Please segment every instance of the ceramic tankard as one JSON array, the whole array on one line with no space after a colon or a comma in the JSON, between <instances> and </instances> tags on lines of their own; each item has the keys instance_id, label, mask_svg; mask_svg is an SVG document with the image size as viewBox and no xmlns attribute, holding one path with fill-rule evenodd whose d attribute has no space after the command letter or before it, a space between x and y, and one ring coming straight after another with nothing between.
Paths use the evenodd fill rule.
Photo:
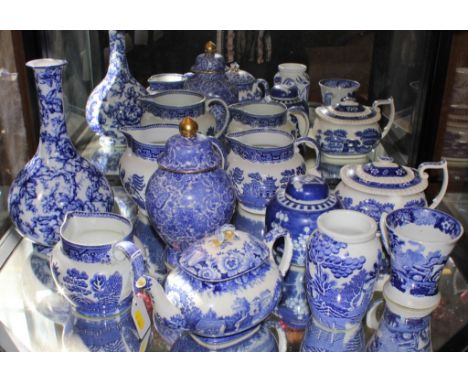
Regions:
<instances>
[{"instance_id":1,"label":"ceramic tankard","mask_svg":"<svg viewBox=\"0 0 468 382\"><path fill-rule=\"evenodd\" d=\"M60 231L61 241L52 252L50 264L54 281L67 299L78 313L85 316L110 316L122 312L130 307L133 294L133 287L136 280L147 272L142 252L132 243L132 225L129 220L119 215L111 213L101 213L69 212L66 217Z\"/></svg>"},{"instance_id":2,"label":"ceramic tankard","mask_svg":"<svg viewBox=\"0 0 468 382\"><path fill-rule=\"evenodd\" d=\"M283 63L278 66L278 71L275 75L273 81L275 85L281 85L293 86L291 85L297 86L299 92L299 96L303 101L308 102L310 86L310 81L309 76L307 73L307 66L303 64L297 63Z\"/></svg>"},{"instance_id":3,"label":"ceramic tankard","mask_svg":"<svg viewBox=\"0 0 468 382\"><path fill-rule=\"evenodd\" d=\"M382 255L380 241L377 235L377 225L373 219L359 212L348 210L333 210L320 215L317 221L317 229L312 235L309 241L306 268L306 283L309 303L313 317L321 324L332 329L347 330L360 324L372 297Z\"/></svg>"},{"instance_id":4,"label":"ceramic tankard","mask_svg":"<svg viewBox=\"0 0 468 382\"><path fill-rule=\"evenodd\" d=\"M356 81L348 79L323 79L319 81L319 85L321 90L322 100L322 104L326 106L333 105L338 103L347 97L355 97L356 93L360 87L360 83Z\"/></svg>"},{"instance_id":5,"label":"ceramic tankard","mask_svg":"<svg viewBox=\"0 0 468 382\"><path fill-rule=\"evenodd\" d=\"M440 293L438 289L438 282L449 255L465 230L460 222L446 213L428 208L404 208L393 211L389 214L382 214L380 225L384 245L391 258L391 280L384 285L384 293L394 302L403 306L416 309L426 309L438 304L440 297Z\"/></svg>"}]
</instances>

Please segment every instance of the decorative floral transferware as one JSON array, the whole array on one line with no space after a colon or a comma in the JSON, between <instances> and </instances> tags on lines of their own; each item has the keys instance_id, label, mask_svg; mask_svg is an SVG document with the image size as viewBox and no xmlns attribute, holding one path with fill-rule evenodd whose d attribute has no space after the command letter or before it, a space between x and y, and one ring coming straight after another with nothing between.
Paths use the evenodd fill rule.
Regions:
<instances>
[{"instance_id":1,"label":"decorative floral transferware","mask_svg":"<svg viewBox=\"0 0 468 382\"><path fill-rule=\"evenodd\" d=\"M301 352L361 352L365 350L365 342L364 329L360 324L353 327L348 330L331 330L323 326L313 318L311 318L307 326L301 348Z\"/></svg>"},{"instance_id":2,"label":"decorative floral transferware","mask_svg":"<svg viewBox=\"0 0 468 382\"><path fill-rule=\"evenodd\" d=\"M227 343L242 336L265 320L272 312L280 298L282 277L289 267L292 252L291 247L292 243L286 231L274 230L265 237L266 244L247 233L236 230L232 225L225 225L216 232L194 243L182 253L177 268L170 272L165 282L164 288L156 282L152 282L151 291L154 298L155 321L164 323L170 327L187 329L206 343L214 344L223 342ZM285 237L286 254L278 267L274 261L272 251L273 244L280 237Z\"/></svg>"},{"instance_id":3,"label":"decorative floral transferware","mask_svg":"<svg viewBox=\"0 0 468 382\"><path fill-rule=\"evenodd\" d=\"M227 79L238 88L238 102L251 101L260 101L268 94L269 90L269 85L267 81L261 78L257 79L249 73L245 71L240 69L239 65L234 61L226 72Z\"/></svg>"},{"instance_id":4,"label":"decorative floral transferware","mask_svg":"<svg viewBox=\"0 0 468 382\"><path fill-rule=\"evenodd\" d=\"M273 81L275 85L280 85L295 86L298 88L299 96L303 101L308 102L310 87L310 81L309 77L307 73L307 66L302 64L296 63L283 63L277 66L279 71L275 75Z\"/></svg>"},{"instance_id":5,"label":"decorative floral transferware","mask_svg":"<svg viewBox=\"0 0 468 382\"><path fill-rule=\"evenodd\" d=\"M385 100L376 100L371 107L362 105L352 99L346 99L334 105L326 106L321 106L316 109L316 119L314 123L314 129L316 132L316 137L325 156L331 157L330 161L335 156L365 156L371 152L388 133L393 125L395 110L392 96ZM380 105L390 105L390 115L387 124L381 132L379 124L381 118Z\"/></svg>"},{"instance_id":6,"label":"decorative floral transferware","mask_svg":"<svg viewBox=\"0 0 468 382\"><path fill-rule=\"evenodd\" d=\"M39 144L35 155L18 174L10 188L8 198L9 215L19 232L43 248L44 252L48 252L60 240L59 229L67 212L77 210L92 212L102 212L111 211L113 204L113 196L112 191L105 177L92 165L78 154L67 132L64 113L62 74L66 61L54 59L38 59L27 63L34 71L39 105L40 129Z\"/></svg>"},{"instance_id":7,"label":"decorative floral transferware","mask_svg":"<svg viewBox=\"0 0 468 382\"><path fill-rule=\"evenodd\" d=\"M163 91L172 90L180 90L184 89L184 85L187 78L185 75L177 73L159 73L161 74L152 75L148 80L149 86L147 89L148 94L156 94Z\"/></svg>"},{"instance_id":8,"label":"decorative floral transferware","mask_svg":"<svg viewBox=\"0 0 468 382\"><path fill-rule=\"evenodd\" d=\"M323 79L319 81L319 85L321 90L322 100L322 104L326 106L334 105L340 102L345 98L350 97L355 97L357 92L360 87L360 83L356 81L348 79Z\"/></svg>"},{"instance_id":9,"label":"decorative floral transferware","mask_svg":"<svg viewBox=\"0 0 468 382\"><path fill-rule=\"evenodd\" d=\"M127 148L120 159L119 166L119 172L121 183L126 191L133 199L138 206L140 212L146 215L145 198L145 193L148 181L158 167L157 159L164 150L167 140L174 135L178 133L178 125L172 124L155 124L153 125L125 128L121 130L127 140Z\"/></svg>"},{"instance_id":10,"label":"decorative floral transferware","mask_svg":"<svg viewBox=\"0 0 468 382\"><path fill-rule=\"evenodd\" d=\"M109 63L109 67L106 76L98 86L93 90L88 99L86 106L86 119L89 126L94 132L102 136L109 137L113 142L121 145L125 145L125 140L119 130L121 127L139 125L143 110L138 101L138 98L147 94L145 88L131 75L125 53L125 31L109 31L109 45L110 50Z\"/></svg>"},{"instance_id":11,"label":"decorative floral transferware","mask_svg":"<svg viewBox=\"0 0 468 382\"><path fill-rule=\"evenodd\" d=\"M122 216L110 213L94 213L72 212L68 213L60 231L61 241L54 249L51 255L51 270L55 282L65 297L79 314L86 316L111 316L128 309L131 303L133 294L133 286L136 280L147 272L142 252L131 241L133 228L131 222Z\"/></svg>"},{"instance_id":12,"label":"decorative floral transferware","mask_svg":"<svg viewBox=\"0 0 468 382\"><path fill-rule=\"evenodd\" d=\"M140 342L137 330L133 321L130 309L128 309L121 314L115 316L96 319L96 318L91 319L76 315L71 315L65 324L62 340L64 350L78 352L88 351L93 352L136 352L140 350Z\"/></svg>"},{"instance_id":13,"label":"decorative floral transferware","mask_svg":"<svg viewBox=\"0 0 468 382\"><path fill-rule=\"evenodd\" d=\"M190 117L196 121L202 134L218 137L222 136L225 132L229 122L230 115L227 104L222 100L217 98L205 98L202 94L191 91L183 90L172 90L159 93L154 95L143 97L139 99L144 111L141 121L141 125L160 124L179 124L183 118ZM218 117L213 111L212 105L219 105L223 112L222 117Z\"/></svg>"},{"instance_id":14,"label":"decorative floral transferware","mask_svg":"<svg viewBox=\"0 0 468 382\"><path fill-rule=\"evenodd\" d=\"M168 265L172 267L176 265L179 254L193 242L213 232L222 225L229 222L235 209L235 191L231 181L224 170L224 153L220 144L215 138L207 137L197 133L198 126L194 120L187 118L180 123L180 134L174 135L167 141L164 151L158 158L159 167L150 178L146 191L146 207L148 215L152 224L161 237L169 246L167 257Z\"/></svg>"},{"instance_id":15,"label":"decorative floral transferware","mask_svg":"<svg viewBox=\"0 0 468 382\"><path fill-rule=\"evenodd\" d=\"M420 164L417 170L395 163L392 158L380 157L378 161L362 165L346 165L340 170L341 181L336 188L336 194L344 209L351 209L362 212L373 218L378 223L383 212L390 212L401 207L427 207L424 191L428 186L428 175L426 171L430 169L442 169L443 173L442 185L438 195L432 201L430 208L436 208L443 198L447 189L448 177L447 162L443 160L439 162L425 162Z\"/></svg>"},{"instance_id":16,"label":"decorative floral transferware","mask_svg":"<svg viewBox=\"0 0 468 382\"><path fill-rule=\"evenodd\" d=\"M304 144L315 150L318 159L320 154L318 148L313 139L305 137L296 140L289 134L278 130L258 129L254 130L226 134L226 137L230 145L231 150L228 156L228 173L234 184L239 202L241 207L252 213L263 214L269 201L274 198L276 190L281 187L285 188L291 176L304 174L306 170L304 159L299 153L298 146ZM316 163L317 169L320 162L319 158ZM315 169L316 175L320 174Z\"/></svg>"},{"instance_id":17,"label":"decorative floral transferware","mask_svg":"<svg viewBox=\"0 0 468 382\"><path fill-rule=\"evenodd\" d=\"M346 330L354 326L359 325L372 297L382 255L380 242L377 236L377 224L369 217L359 212L347 210L333 210L320 215L317 221L317 229L312 235L308 246L306 280L308 301L313 317L323 325L331 329Z\"/></svg>"},{"instance_id":18,"label":"decorative floral transferware","mask_svg":"<svg viewBox=\"0 0 468 382\"><path fill-rule=\"evenodd\" d=\"M277 102L282 104L289 109L298 108L305 112L309 116L309 108L308 103L300 98L298 92L298 88L294 85L290 86L284 85L274 85L271 89L269 93L265 98L268 102ZM294 115L290 118L294 121Z\"/></svg>"},{"instance_id":19,"label":"decorative floral transferware","mask_svg":"<svg viewBox=\"0 0 468 382\"><path fill-rule=\"evenodd\" d=\"M277 130L286 132L298 137L307 137L309 129L309 119L307 114L299 107L294 107L289 109L281 103L273 102L261 102L253 101L235 104L230 106L231 120L228 127L228 132L231 133L246 131L259 128ZM295 122L292 121L292 117L295 117Z\"/></svg>"},{"instance_id":20,"label":"decorative floral transferware","mask_svg":"<svg viewBox=\"0 0 468 382\"><path fill-rule=\"evenodd\" d=\"M265 233L265 219L264 215L255 214L247 211L244 209L237 206L235 213L233 217L232 222L236 228L242 231L248 232L262 241Z\"/></svg>"},{"instance_id":21,"label":"decorative floral transferware","mask_svg":"<svg viewBox=\"0 0 468 382\"><path fill-rule=\"evenodd\" d=\"M389 214L382 214L380 226L384 245L391 258L391 280L384 285L384 293L394 302L403 306L418 309L423 309L437 305L440 299L440 293L438 289L438 282L449 255L463 234L464 229L460 222L451 216L443 212L427 208L404 208L393 211Z\"/></svg>"}]
</instances>

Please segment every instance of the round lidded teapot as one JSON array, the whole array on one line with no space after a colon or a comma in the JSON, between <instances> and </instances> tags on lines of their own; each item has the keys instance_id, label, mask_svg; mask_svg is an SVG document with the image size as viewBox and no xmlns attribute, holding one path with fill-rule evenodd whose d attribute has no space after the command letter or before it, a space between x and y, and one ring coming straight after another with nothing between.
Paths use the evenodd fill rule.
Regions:
<instances>
[{"instance_id":1,"label":"round lidded teapot","mask_svg":"<svg viewBox=\"0 0 468 382\"><path fill-rule=\"evenodd\" d=\"M393 98L391 97L385 100L376 100L371 107L362 105L352 98L346 98L337 104L328 106L321 106L316 109L316 119L314 125L317 140L320 145L322 153L326 156L364 156L371 152L388 133L393 124L395 112ZM379 107L382 105L390 105L391 110L388 122L382 132L379 125L381 114Z\"/></svg>"},{"instance_id":2,"label":"round lidded teapot","mask_svg":"<svg viewBox=\"0 0 468 382\"><path fill-rule=\"evenodd\" d=\"M286 231L277 229L265 236L266 244L249 234L235 229L233 225L224 225L214 233L194 243L182 253L177 267L167 277L164 288L154 280L151 280L150 290L154 300L155 322L161 322L168 327L188 329L194 335L204 338L204 342L210 342L210 338L217 342L232 340L232 336L243 334L249 330L253 330L271 314L281 296L282 277L289 267L292 253L292 242ZM272 252L273 243L280 237L285 237L285 253L279 266L276 265ZM141 278L138 283L144 285L149 279Z\"/></svg>"},{"instance_id":3,"label":"round lidded teapot","mask_svg":"<svg viewBox=\"0 0 468 382\"><path fill-rule=\"evenodd\" d=\"M244 70L241 70L238 63L234 62L230 66L226 73L228 80L237 87L238 91L238 102L251 101L257 101L261 100L268 95L269 91L269 85L267 81L261 78L257 79L251 74Z\"/></svg>"},{"instance_id":4,"label":"round lidded teapot","mask_svg":"<svg viewBox=\"0 0 468 382\"><path fill-rule=\"evenodd\" d=\"M179 126L180 133L169 138L163 151L158 158L158 168L151 177L148 182L145 195L147 213L153 226L165 242L169 244L167 256L168 266L176 266L178 255L193 242L213 232L219 227L229 222L234 212L236 199L234 189L231 181L224 170L224 150L217 139L197 133L198 127L197 123L191 118L184 118Z\"/></svg>"},{"instance_id":5,"label":"round lidded teapot","mask_svg":"<svg viewBox=\"0 0 468 382\"><path fill-rule=\"evenodd\" d=\"M380 157L378 161L373 162L362 165L345 165L340 172L341 181L336 188L336 194L344 209L352 209L366 214L378 222L383 212L390 212L396 209L406 207L427 207L424 191L428 186L428 175L425 171L429 169L443 169L443 179L440 191L429 207L436 208L443 198L447 189L448 177L447 162L443 160L439 162L427 162L420 164L417 170L395 163L391 157Z\"/></svg>"}]
</instances>

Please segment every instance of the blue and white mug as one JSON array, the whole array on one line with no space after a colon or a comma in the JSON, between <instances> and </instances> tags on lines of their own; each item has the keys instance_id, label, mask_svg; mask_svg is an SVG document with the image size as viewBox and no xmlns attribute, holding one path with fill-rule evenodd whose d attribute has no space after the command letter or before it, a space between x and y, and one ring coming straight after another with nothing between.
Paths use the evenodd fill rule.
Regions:
<instances>
[{"instance_id":1,"label":"blue and white mug","mask_svg":"<svg viewBox=\"0 0 468 382\"><path fill-rule=\"evenodd\" d=\"M322 98L322 104L326 106L331 105L337 104L343 99L347 97L355 97L356 94L360 87L360 83L354 80L346 79L321 79L319 82Z\"/></svg>"}]
</instances>

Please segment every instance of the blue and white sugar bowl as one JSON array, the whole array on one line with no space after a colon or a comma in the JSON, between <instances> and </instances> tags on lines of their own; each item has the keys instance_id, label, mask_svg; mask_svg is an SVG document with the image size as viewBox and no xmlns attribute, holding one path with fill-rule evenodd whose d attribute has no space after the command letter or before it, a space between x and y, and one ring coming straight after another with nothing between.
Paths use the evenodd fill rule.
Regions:
<instances>
[{"instance_id":1,"label":"blue and white sugar bowl","mask_svg":"<svg viewBox=\"0 0 468 382\"><path fill-rule=\"evenodd\" d=\"M226 70L226 75L229 81L237 87L238 91L238 102L251 101L259 101L269 94L269 85L267 81L261 78L257 79L251 74L244 70L241 70L238 63L234 62L230 66L228 70Z\"/></svg>"}]
</instances>

